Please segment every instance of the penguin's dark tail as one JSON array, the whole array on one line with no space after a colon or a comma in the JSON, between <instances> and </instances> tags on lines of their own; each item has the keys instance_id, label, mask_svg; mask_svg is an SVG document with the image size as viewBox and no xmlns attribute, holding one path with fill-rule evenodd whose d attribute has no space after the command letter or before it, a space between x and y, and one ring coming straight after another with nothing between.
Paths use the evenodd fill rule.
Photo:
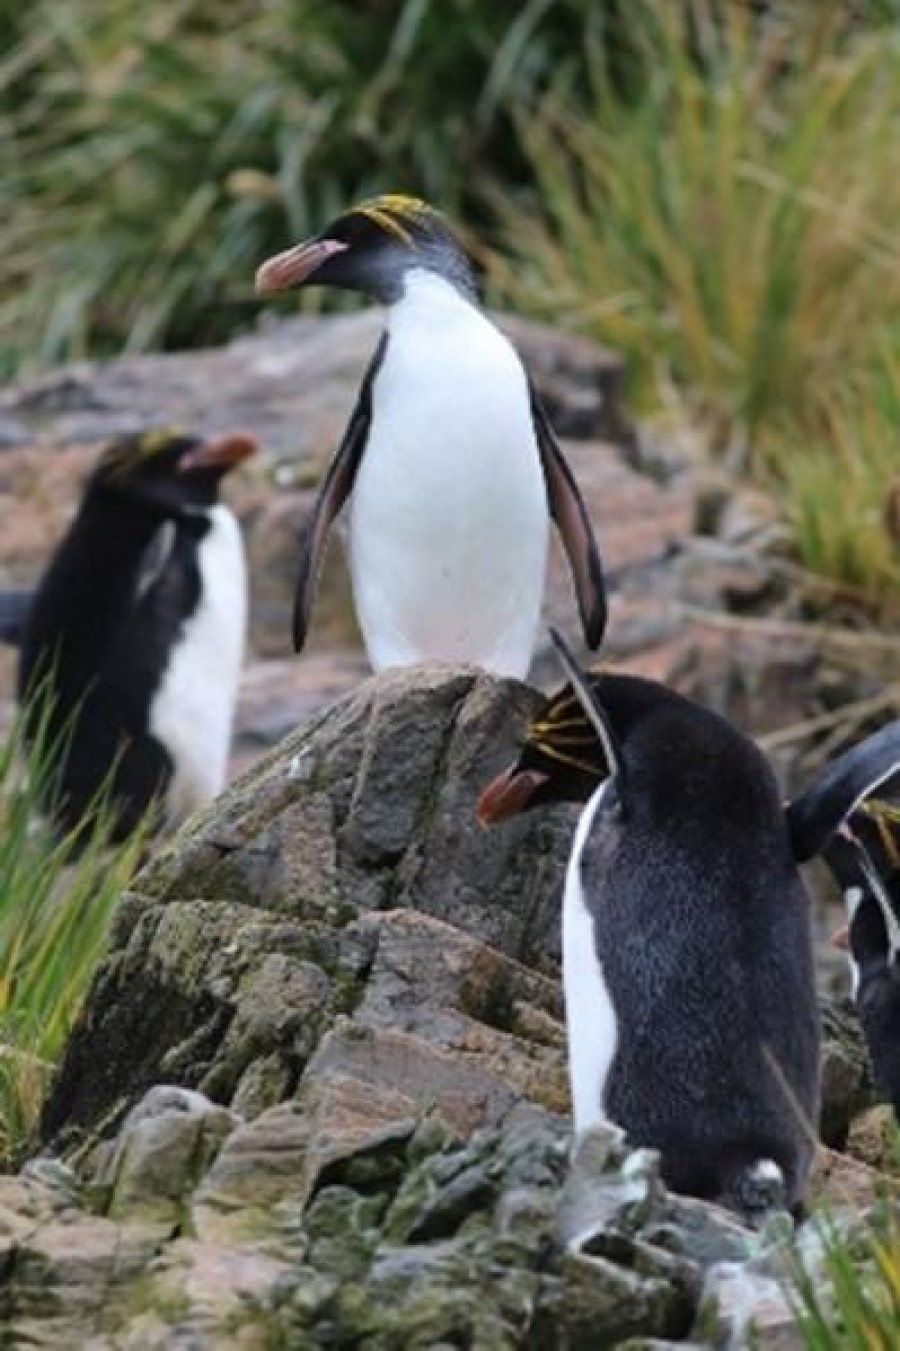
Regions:
<instances>
[{"instance_id":1,"label":"penguin's dark tail","mask_svg":"<svg viewBox=\"0 0 900 1351\"><path fill-rule=\"evenodd\" d=\"M785 1180L781 1167L772 1158L761 1158L743 1165L734 1171L717 1199L719 1203L738 1212L751 1223L764 1219L768 1212L779 1209L786 1209L788 1205Z\"/></svg>"}]
</instances>

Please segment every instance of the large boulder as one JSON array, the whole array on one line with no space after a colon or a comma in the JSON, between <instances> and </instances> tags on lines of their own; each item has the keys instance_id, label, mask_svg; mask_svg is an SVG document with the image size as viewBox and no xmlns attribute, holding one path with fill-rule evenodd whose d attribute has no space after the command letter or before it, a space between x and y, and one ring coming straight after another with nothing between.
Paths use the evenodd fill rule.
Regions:
<instances>
[{"instance_id":1,"label":"large boulder","mask_svg":"<svg viewBox=\"0 0 900 1351\"><path fill-rule=\"evenodd\" d=\"M506 761L539 695L523 685L463 670L421 667L374 677L300 729L155 857L122 902L106 957L72 1038L44 1116L45 1152L16 1178L0 1179L0 1340L4 1345L108 1351L252 1351L278 1345L384 1351L459 1346L584 1351L605 1345L795 1346L793 1313L783 1293L786 1215L762 1238L716 1207L666 1193L654 1154L632 1150L613 1127L590 1132L571 1159L558 955L559 893L575 812L565 806L482 832L472 814L478 788ZM858 1214L884 1180L858 1163L842 1181ZM863 1070L844 1032L844 1068L833 1080L856 1095ZM816 1183L833 1194L840 1156L828 1155Z\"/></svg>"},{"instance_id":2,"label":"large boulder","mask_svg":"<svg viewBox=\"0 0 900 1351\"><path fill-rule=\"evenodd\" d=\"M71 1041L44 1117L45 1137L57 1144L116 1120L152 1083L174 1080L252 1115L289 1097L310 1078L347 1074L408 1097L410 1112L439 1101L457 1126L496 1124L525 1096L565 1111L560 999L554 961L559 949L558 901L574 812L568 808L523 817L502 829L483 831L473 818L476 793L509 757L538 696L525 686L464 671L421 667L375 677L306 725L248 773L141 873L119 909L106 958Z\"/></svg>"}]
</instances>

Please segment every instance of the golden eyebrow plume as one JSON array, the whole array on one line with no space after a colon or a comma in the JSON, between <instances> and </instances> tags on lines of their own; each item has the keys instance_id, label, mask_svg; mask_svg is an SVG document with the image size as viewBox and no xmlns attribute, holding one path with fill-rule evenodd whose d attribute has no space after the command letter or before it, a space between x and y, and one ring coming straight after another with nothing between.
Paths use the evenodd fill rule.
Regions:
<instances>
[{"instance_id":1,"label":"golden eyebrow plume","mask_svg":"<svg viewBox=\"0 0 900 1351\"><path fill-rule=\"evenodd\" d=\"M412 233L403 225L404 220L413 223L433 213L432 208L421 199L398 194L386 194L365 201L352 208L352 213L363 215L381 228L411 248L417 247Z\"/></svg>"},{"instance_id":2,"label":"golden eyebrow plume","mask_svg":"<svg viewBox=\"0 0 900 1351\"><path fill-rule=\"evenodd\" d=\"M602 749L596 733L583 711L574 692L563 691L529 727L525 740L538 748L548 758L590 774L608 769L603 754L593 760L570 752L578 748Z\"/></svg>"},{"instance_id":3,"label":"golden eyebrow plume","mask_svg":"<svg viewBox=\"0 0 900 1351\"><path fill-rule=\"evenodd\" d=\"M170 443L184 435L183 430L175 425L163 428L156 428L141 434L123 444L114 444L104 452L101 462L114 474L123 474L136 464L149 459L166 448Z\"/></svg>"}]
</instances>

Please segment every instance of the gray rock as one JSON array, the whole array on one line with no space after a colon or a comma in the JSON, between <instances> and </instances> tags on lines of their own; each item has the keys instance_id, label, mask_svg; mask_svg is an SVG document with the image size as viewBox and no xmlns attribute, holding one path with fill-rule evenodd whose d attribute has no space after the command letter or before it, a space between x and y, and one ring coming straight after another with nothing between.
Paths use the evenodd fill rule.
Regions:
<instances>
[{"instance_id":1,"label":"gray rock","mask_svg":"<svg viewBox=\"0 0 900 1351\"><path fill-rule=\"evenodd\" d=\"M93 1170L94 1203L112 1220L127 1214L131 1222L139 1221L160 1229L163 1234L174 1233L180 1224L182 1198L209 1167L227 1136L238 1125L238 1118L226 1109L215 1105L199 1093L174 1086L156 1086L130 1111L115 1141L100 1147Z\"/></svg>"},{"instance_id":2,"label":"gray rock","mask_svg":"<svg viewBox=\"0 0 900 1351\"><path fill-rule=\"evenodd\" d=\"M111 1351L241 1348L362 1346L387 1351L458 1346L579 1350L625 1343L632 1348L799 1346L783 1287L789 1234L780 1221L756 1235L715 1206L670 1195L659 1182L655 1155L629 1150L619 1131L600 1128L584 1137L570 1166L568 1129L548 1114L460 1136L434 1111L416 1116L404 1094L340 1076L304 1078L296 1098L243 1123L194 1094L168 1088L153 1091L130 1114L105 1153L83 1154L75 1183L46 1159L26 1177L0 1180L0 1332L6 1344ZM800 1232L797 1251L816 1281L821 1281L827 1237L836 1228L850 1244L865 1232L865 1217L839 1211L826 1230L810 1221ZM181 1146L190 1125L217 1120L224 1139L187 1166ZM179 1207L180 1225L164 1227L147 1202L155 1176L165 1204ZM89 1200L114 1197L115 1221L90 1213ZM173 1173L162 1172L162 1142L174 1142ZM107 1182L117 1160L121 1176L111 1193Z\"/></svg>"},{"instance_id":3,"label":"gray rock","mask_svg":"<svg viewBox=\"0 0 900 1351\"><path fill-rule=\"evenodd\" d=\"M121 905L107 958L90 993L44 1117L47 1138L68 1139L120 1114L150 1084L163 1079L257 1112L285 1098L305 1078L354 1077L403 1091L417 1111L439 1098L450 1118L469 1128L504 1117L524 1092L565 1111L566 1095L558 987L533 969L558 951L558 898L573 816L569 809L519 819L502 830L482 831L473 819L476 793L508 757L537 696L523 686L469 673L419 667L376 677L295 734L277 753L260 763L147 867Z\"/></svg>"},{"instance_id":4,"label":"gray rock","mask_svg":"<svg viewBox=\"0 0 900 1351\"><path fill-rule=\"evenodd\" d=\"M754 1268L753 1264L722 1263L712 1266L707 1273L698 1325L716 1346L724 1351L742 1351L749 1346L765 1351L801 1351L805 1343L796 1324L786 1292L783 1279Z\"/></svg>"},{"instance_id":5,"label":"gray rock","mask_svg":"<svg viewBox=\"0 0 900 1351\"><path fill-rule=\"evenodd\" d=\"M845 1144L852 1119L870 1103L872 1094L871 1075L865 1042L859 1022L850 1000L823 1002L822 1099L820 1118L820 1132L823 1143L839 1149Z\"/></svg>"},{"instance_id":6,"label":"gray rock","mask_svg":"<svg viewBox=\"0 0 900 1351\"><path fill-rule=\"evenodd\" d=\"M605 1258L570 1252L566 1254L563 1264L563 1288L560 1317L565 1343L573 1351L595 1351L598 1345L611 1345L622 1339L641 1334L653 1337L678 1337L687 1333L693 1320L693 1308L676 1287L665 1280L642 1276Z\"/></svg>"},{"instance_id":7,"label":"gray rock","mask_svg":"<svg viewBox=\"0 0 900 1351\"><path fill-rule=\"evenodd\" d=\"M375 346L383 320L375 309L332 318L300 318L265 323L257 334L241 338L219 349L158 356L125 357L113 362L82 362L19 382L0 395L0 449L41 436L63 442L100 440L161 422L195 426L211 431L237 425L253 427L284 463L318 458L335 444L352 407L353 396ZM624 363L620 357L589 342L522 319L496 316L514 341L566 435L631 438L632 432L623 408Z\"/></svg>"}]
</instances>

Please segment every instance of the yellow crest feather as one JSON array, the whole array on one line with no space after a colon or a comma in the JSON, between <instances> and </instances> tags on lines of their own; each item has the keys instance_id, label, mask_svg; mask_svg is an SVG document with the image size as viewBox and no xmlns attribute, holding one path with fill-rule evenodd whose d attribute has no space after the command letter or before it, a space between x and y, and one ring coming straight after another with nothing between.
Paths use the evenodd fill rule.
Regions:
<instances>
[{"instance_id":1,"label":"yellow crest feather","mask_svg":"<svg viewBox=\"0 0 900 1351\"><path fill-rule=\"evenodd\" d=\"M405 223L413 224L434 213L432 208L422 199L395 193L381 195L375 198L369 199L353 207L351 214L358 214L364 216L409 247L415 248L415 239Z\"/></svg>"}]
</instances>

